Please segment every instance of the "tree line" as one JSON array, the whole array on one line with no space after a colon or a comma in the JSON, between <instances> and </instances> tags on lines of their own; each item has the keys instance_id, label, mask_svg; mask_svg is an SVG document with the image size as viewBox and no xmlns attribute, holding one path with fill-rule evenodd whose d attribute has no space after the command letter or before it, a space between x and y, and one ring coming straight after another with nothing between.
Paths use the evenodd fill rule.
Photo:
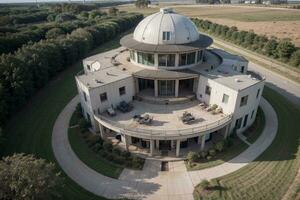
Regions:
<instances>
[{"instance_id":1,"label":"tree line","mask_svg":"<svg viewBox=\"0 0 300 200\"><path fill-rule=\"evenodd\" d=\"M75 29L69 34L57 38L45 39L35 43L29 44L23 46L12 54L1 54L0 59L0 124L3 125L10 115L20 109L37 90L42 87L48 82L50 78L54 76L66 67L74 63L85 56L93 48L113 38L118 34L127 30L135 26L144 17L140 14L124 14L111 19L103 20L99 20L96 24L89 26Z\"/></svg>"},{"instance_id":2,"label":"tree line","mask_svg":"<svg viewBox=\"0 0 300 200\"><path fill-rule=\"evenodd\" d=\"M223 25L218 24L207 20L197 19L199 18L192 18L193 21L200 30L219 37L227 41L233 42L233 43L241 46L252 51L254 51L269 57L289 64L294 67L300 68L300 49L293 44L289 39L278 39L274 37L269 38L264 35L259 35L251 31L242 31L238 30L236 26L230 27Z\"/></svg>"}]
</instances>

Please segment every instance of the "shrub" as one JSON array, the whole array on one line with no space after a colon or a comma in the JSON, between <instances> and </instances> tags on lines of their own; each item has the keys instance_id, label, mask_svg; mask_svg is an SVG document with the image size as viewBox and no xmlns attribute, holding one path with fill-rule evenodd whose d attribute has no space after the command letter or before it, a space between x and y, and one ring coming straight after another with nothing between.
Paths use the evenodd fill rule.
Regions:
<instances>
[{"instance_id":1,"label":"shrub","mask_svg":"<svg viewBox=\"0 0 300 200\"><path fill-rule=\"evenodd\" d=\"M92 150L95 152L97 152L101 150L102 146L100 143L97 143L94 145Z\"/></svg>"},{"instance_id":2,"label":"shrub","mask_svg":"<svg viewBox=\"0 0 300 200\"><path fill-rule=\"evenodd\" d=\"M216 150L214 149L210 149L208 152L211 157L215 156L216 154Z\"/></svg>"},{"instance_id":3,"label":"shrub","mask_svg":"<svg viewBox=\"0 0 300 200\"><path fill-rule=\"evenodd\" d=\"M86 122L88 121L83 118L81 118L78 123L79 123L79 127L81 132L85 132L89 127L90 126L89 122Z\"/></svg>"},{"instance_id":4,"label":"shrub","mask_svg":"<svg viewBox=\"0 0 300 200\"><path fill-rule=\"evenodd\" d=\"M132 154L128 151L122 151L121 153L121 157L122 156L126 158L129 158L131 155Z\"/></svg>"},{"instance_id":5,"label":"shrub","mask_svg":"<svg viewBox=\"0 0 300 200\"><path fill-rule=\"evenodd\" d=\"M125 161L125 159L119 156L115 156L114 159L115 162L120 165L124 165Z\"/></svg>"},{"instance_id":6,"label":"shrub","mask_svg":"<svg viewBox=\"0 0 300 200\"><path fill-rule=\"evenodd\" d=\"M206 179L202 180L199 184L199 186L203 189L208 189L210 186L210 182L207 180Z\"/></svg>"},{"instance_id":7,"label":"shrub","mask_svg":"<svg viewBox=\"0 0 300 200\"><path fill-rule=\"evenodd\" d=\"M209 155L205 158L208 160L211 160L212 158L213 157Z\"/></svg>"},{"instance_id":8,"label":"shrub","mask_svg":"<svg viewBox=\"0 0 300 200\"><path fill-rule=\"evenodd\" d=\"M91 133L87 138L86 140L89 145L92 146L96 144L97 142L98 144L100 140L100 136L95 134L93 134Z\"/></svg>"},{"instance_id":9,"label":"shrub","mask_svg":"<svg viewBox=\"0 0 300 200\"><path fill-rule=\"evenodd\" d=\"M233 143L232 139L228 138L225 140L225 143L227 147L231 147L233 144Z\"/></svg>"},{"instance_id":10,"label":"shrub","mask_svg":"<svg viewBox=\"0 0 300 200\"><path fill-rule=\"evenodd\" d=\"M132 159L132 167L137 169L141 169L144 163L144 159L140 158L141 157L134 156Z\"/></svg>"},{"instance_id":11,"label":"shrub","mask_svg":"<svg viewBox=\"0 0 300 200\"><path fill-rule=\"evenodd\" d=\"M198 158L198 156L196 152L194 152L190 151L187 156L188 163L189 162L196 162Z\"/></svg>"},{"instance_id":12,"label":"shrub","mask_svg":"<svg viewBox=\"0 0 300 200\"><path fill-rule=\"evenodd\" d=\"M107 156L107 160L111 161L115 160L115 156L112 154L108 154Z\"/></svg>"},{"instance_id":13,"label":"shrub","mask_svg":"<svg viewBox=\"0 0 300 200\"><path fill-rule=\"evenodd\" d=\"M121 150L117 147L114 147L112 151L114 154L119 155L121 154Z\"/></svg>"},{"instance_id":14,"label":"shrub","mask_svg":"<svg viewBox=\"0 0 300 200\"><path fill-rule=\"evenodd\" d=\"M108 154L107 152L102 150L103 151L100 151L98 152L101 157L106 158Z\"/></svg>"},{"instance_id":15,"label":"shrub","mask_svg":"<svg viewBox=\"0 0 300 200\"><path fill-rule=\"evenodd\" d=\"M214 146L214 147L218 152L222 152L224 149L224 141L221 141L217 142Z\"/></svg>"},{"instance_id":16,"label":"shrub","mask_svg":"<svg viewBox=\"0 0 300 200\"><path fill-rule=\"evenodd\" d=\"M103 143L103 149L108 152L111 152L113 147L111 143L106 141L104 142Z\"/></svg>"},{"instance_id":17,"label":"shrub","mask_svg":"<svg viewBox=\"0 0 300 200\"><path fill-rule=\"evenodd\" d=\"M205 159L208 154L208 152L206 151L201 151L200 154L201 154L201 158Z\"/></svg>"}]
</instances>

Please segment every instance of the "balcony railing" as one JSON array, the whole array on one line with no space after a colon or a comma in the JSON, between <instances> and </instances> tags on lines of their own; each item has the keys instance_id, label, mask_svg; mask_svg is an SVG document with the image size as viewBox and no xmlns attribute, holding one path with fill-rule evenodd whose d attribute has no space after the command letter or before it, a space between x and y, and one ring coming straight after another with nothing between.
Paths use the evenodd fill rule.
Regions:
<instances>
[{"instance_id":1,"label":"balcony railing","mask_svg":"<svg viewBox=\"0 0 300 200\"><path fill-rule=\"evenodd\" d=\"M174 129L161 130L157 129L152 129L132 128L118 122L111 120L106 117L100 115L96 116L102 121L108 124L117 128L122 132L129 135L139 137L143 137L143 136L147 138L158 137L177 137L198 134L211 130L223 127L229 123L232 119L232 114L228 115L227 115L223 118L217 121L196 127L178 130Z\"/></svg>"}]
</instances>

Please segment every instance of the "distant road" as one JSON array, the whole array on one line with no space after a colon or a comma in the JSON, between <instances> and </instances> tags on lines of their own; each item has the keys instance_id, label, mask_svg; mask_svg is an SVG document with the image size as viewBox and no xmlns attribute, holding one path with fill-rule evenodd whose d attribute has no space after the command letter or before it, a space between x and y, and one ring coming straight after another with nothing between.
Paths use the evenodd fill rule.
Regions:
<instances>
[{"instance_id":1,"label":"distant road","mask_svg":"<svg viewBox=\"0 0 300 200\"><path fill-rule=\"evenodd\" d=\"M274 72L258 64L251 62L249 62L249 70L256 72L265 76L266 78L266 84L271 88L277 91L294 103L298 105L300 108L300 84ZM230 45L219 40L214 40L214 45L218 48L218 44L226 48L235 52L239 52L240 55L247 56L260 61L261 62L265 63L269 63L270 61L269 60L265 60L261 57L259 57L253 54L251 56L249 52L237 47ZM274 62L273 65L275 65Z\"/></svg>"}]
</instances>

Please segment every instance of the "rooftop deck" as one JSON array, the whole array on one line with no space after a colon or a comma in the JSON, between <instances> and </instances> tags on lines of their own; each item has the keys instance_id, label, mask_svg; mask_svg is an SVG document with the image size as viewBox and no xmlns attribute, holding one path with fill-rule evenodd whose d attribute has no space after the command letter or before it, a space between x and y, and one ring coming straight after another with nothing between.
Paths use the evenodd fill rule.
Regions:
<instances>
[{"instance_id":1,"label":"rooftop deck","mask_svg":"<svg viewBox=\"0 0 300 200\"><path fill-rule=\"evenodd\" d=\"M202 109L199 105L199 101L195 100L190 102L179 104L173 104L165 105L153 104L144 102L134 101L132 103L134 107L132 111L127 113L122 113L118 111L116 116L110 117L106 112L95 116L98 121L105 126L115 131L124 133L133 136L148 139L178 139L196 136L202 133L212 132L227 125L231 120L231 115L219 114L214 115ZM150 125L140 124L133 119L134 115L144 115L148 114L153 117L153 121ZM185 111L190 112L196 119L192 124L184 124L181 120L181 116Z\"/></svg>"}]
</instances>

